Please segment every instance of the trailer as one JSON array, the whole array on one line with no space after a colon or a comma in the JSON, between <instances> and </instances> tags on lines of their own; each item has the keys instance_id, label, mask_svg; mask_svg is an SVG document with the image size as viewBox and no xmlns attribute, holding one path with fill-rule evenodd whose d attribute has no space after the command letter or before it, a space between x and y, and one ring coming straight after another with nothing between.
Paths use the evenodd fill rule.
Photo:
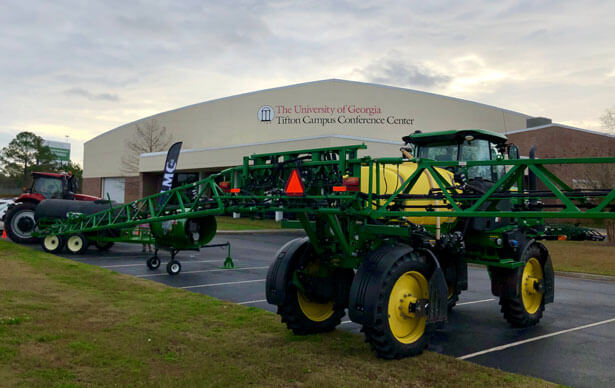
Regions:
<instances>
[{"instance_id":1,"label":"trailer","mask_svg":"<svg viewBox=\"0 0 615 388\"><path fill-rule=\"evenodd\" d=\"M366 145L356 145L260 154L245 157L242 164L196 182L89 215L72 213L65 219L39 217L38 234L42 239L80 239L84 241L114 229L132 228L148 222L157 245L172 250L170 265L176 262L173 252L204 245L212 239L216 230L215 215L282 214L294 218L283 222L284 227L304 229L306 237L294 239L281 247L267 273L266 300L276 306L281 319L295 334L312 334L334 330L347 310L351 320L361 325L368 343L379 357L393 359L421 354L435 328L446 321L459 296L468 286L468 263L485 265L491 279L491 292L498 298L504 318L514 327L528 327L539 323L546 305L554 301L555 288L554 273L549 251L539 241L546 238L544 219L615 219L615 187L600 189L573 189L549 170L552 165L605 164L615 169L615 158L539 159L520 159L517 147L507 143L506 136L483 130L458 130L406 135L400 157L375 158L359 155Z\"/></svg>"}]
</instances>

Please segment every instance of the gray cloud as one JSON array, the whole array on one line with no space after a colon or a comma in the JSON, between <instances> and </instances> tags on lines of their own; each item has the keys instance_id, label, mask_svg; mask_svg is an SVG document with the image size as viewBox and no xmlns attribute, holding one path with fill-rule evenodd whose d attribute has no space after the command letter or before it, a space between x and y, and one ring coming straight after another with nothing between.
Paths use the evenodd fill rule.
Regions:
<instances>
[{"instance_id":1,"label":"gray cloud","mask_svg":"<svg viewBox=\"0 0 615 388\"><path fill-rule=\"evenodd\" d=\"M399 59L394 58L377 61L358 71L370 82L381 83L390 85L401 86L431 88L438 86L443 86L451 81L451 77L447 75L439 73L419 64L407 63Z\"/></svg>"},{"instance_id":2,"label":"gray cloud","mask_svg":"<svg viewBox=\"0 0 615 388\"><path fill-rule=\"evenodd\" d=\"M105 93L96 94L84 89L80 88L72 88L63 92L64 94L70 96L78 96L86 98L91 101L108 101L115 102L119 101L119 97L115 94Z\"/></svg>"},{"instance_id":3,"label":"gray cloud","mask_svg":"<svg viewBox=\"0 0 615 388\"><path fill-rule=\"evenodd\" d=\"M112 128L155 113L219 97L290 84L329 78L353 79L419 89L485 103L535 115L543 115L571 125L597 125L605 107L612 106L615 87L614 2L561 0L442 1L344 0L294 2L286 0L187 0L83 1L3 0L0 24L0 133L14 133L18 130L46 130L48 135L70 133L73 141L83 141Z\"/></svg>"}]
</instances>

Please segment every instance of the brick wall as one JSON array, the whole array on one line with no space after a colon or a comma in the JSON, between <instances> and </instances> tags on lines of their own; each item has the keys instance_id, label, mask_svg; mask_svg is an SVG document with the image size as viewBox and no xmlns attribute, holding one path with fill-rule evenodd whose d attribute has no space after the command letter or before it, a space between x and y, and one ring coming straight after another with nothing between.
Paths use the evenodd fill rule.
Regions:
<instances>
[{"instance_id":1,"label":"brick wall","mask_svg":"<svg viewBox=\"0 0 615 388\"><path fill-rule=\"evenodd\" d=\"M124 203L126 203L139 199L143 197L143 181L142 176L136 176L134 177L125 177L125 188ZM103 178L83 178L82 186L82 192L85 194L92 195L100 197L102 192L102 186Z\"/></svg>"},{"instance_id":2,"label":"brick wall","mask_svg":"<svg viewBox=\"0 0 615 388\"><path fill-rule=\"evenodd\" d=\"M102 178L83 178L82 183L82 193L84 194L91 195L99 197L101 196L102 188Z\"/></svg>"},{"instance_id":3,"label":"brick wall","mask_svg":"<svg viewBox=\"0 0 615 388\"><path fill-rule=\"evenodd\" d=\"M601 157L615 156L615 137L591 133L553 125L549 127L506 135L509 141L517 145L522 156L528 156L532 145L536 145L536 158L551 158ZM608 171L613 169L612 165L586 165L582 166L562 165L555 165L547 167L569 185L573 185L573 179L582 180L602 181L611 176L615 177L615 171Z\"/></svg>"},{"instance_id":4,"label":"brick wall","mask_svg":"<svg viewBox=\"0 0 615 388\"><path fill-rule=\"evenodd\" d=\"M132 177L125 177L125 194L124 203L132 202L143 197L143 183L142 176L136 176Z\"/></svg>"},{"instance_id":5,"label":"brick wall","mask_svg":"<svg viewBox=\"0 0 615 388\"><path fill-rule=\"evenodd\" d=\"M145 173L141 174L143 181L143 195L146 196L151 195L157 193L161 190L162 174L160 173Z\"/></svg>"}]
</instances>

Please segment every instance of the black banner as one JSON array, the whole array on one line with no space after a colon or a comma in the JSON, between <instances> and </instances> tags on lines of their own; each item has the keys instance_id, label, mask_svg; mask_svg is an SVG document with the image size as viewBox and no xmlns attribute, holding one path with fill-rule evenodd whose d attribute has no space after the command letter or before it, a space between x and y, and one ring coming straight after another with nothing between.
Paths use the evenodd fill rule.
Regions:
<instances>
[{"instance_id":1,"label":"black banner","mask_svg":"<svg viewBox=\"0 0 615 388\"><path fill-rule=\"evenodd\" d=\"M171 189L173 184L173 180L182 144L182 142L177 142L172 145L169 149L166 160L164 168L162 183L161 193L165 192ZM166 200L166 196L160 196L158 202L161 203Z\"/></svg>"}]
</instances>

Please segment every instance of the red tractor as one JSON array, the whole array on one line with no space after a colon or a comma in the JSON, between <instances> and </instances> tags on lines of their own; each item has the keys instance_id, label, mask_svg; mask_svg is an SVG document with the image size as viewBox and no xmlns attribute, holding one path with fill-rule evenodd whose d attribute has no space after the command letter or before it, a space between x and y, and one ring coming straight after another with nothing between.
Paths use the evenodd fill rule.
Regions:
<instances>
[{"instance_id":1,"label":"red tractor","mask_svg":"<svg viewBox=\"0 0 615 388\"><path fill-rule=\"evenodd\" d=\"M100 199L96 197L82 194L75 193L78 189L78 185L76 180L73 175L64 173L52 173L32 172L33 182L31 188L27 189L8 209L4 217L4 223L6 231L11 240L18 243L34 243L37 239L31 236L36 226L34 215L35 209L40 202L46 199L63 199L81 201L94 201Z\"/></svg>"}]
</instances>

